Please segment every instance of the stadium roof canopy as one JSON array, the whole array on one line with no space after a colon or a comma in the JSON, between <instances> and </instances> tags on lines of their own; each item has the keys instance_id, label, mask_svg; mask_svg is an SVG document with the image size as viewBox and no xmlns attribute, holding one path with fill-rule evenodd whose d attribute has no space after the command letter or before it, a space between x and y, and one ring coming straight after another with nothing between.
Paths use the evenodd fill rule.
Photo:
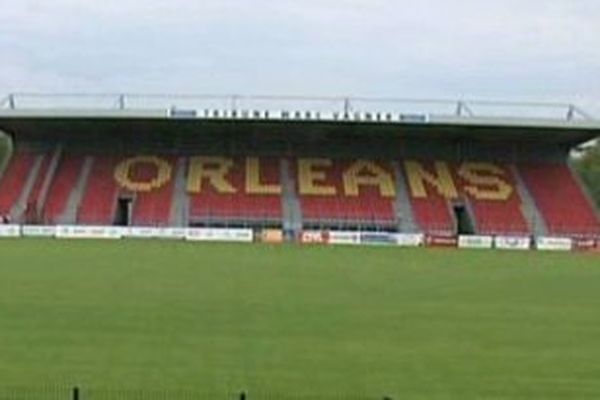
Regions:
<instances>
[{"instance_id":1,"label":"stadium roof canopy","mask_svg":"<svg viewBox=\"0 0 600 400\"><path fill-rule=\"evenodd\" d=\"M0 99L0 129L12 135L84 134L88 132L115 134L126 132L140 134L155 132L225 133L229 131L272 132L297 135L303 133L378 134L449 139L535 141L573 146L600 136L600 122L573 104L553 103L530 103L479 101L459 101L415 99L276 96L175 95L75 94L11 94Z\"/></svg>"}]
</instances>

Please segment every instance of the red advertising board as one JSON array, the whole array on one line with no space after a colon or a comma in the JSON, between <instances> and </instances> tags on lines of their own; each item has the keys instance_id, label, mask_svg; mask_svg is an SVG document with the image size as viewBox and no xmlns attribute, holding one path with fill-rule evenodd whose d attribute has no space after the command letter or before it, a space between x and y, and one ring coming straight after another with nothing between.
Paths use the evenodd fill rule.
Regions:
<instances>
[{"instance_id":1,"label":"red advertising board","mask_svg":"<svg viewBox=\"0 0 600 400\"><path fill-rule=\"evenodd\" d=\"M427 247L458 247L458 238L455 236L430 235L427 235L426 238L426 243L425 241Z\"/></svg>"},{"instance_id":2,"label":"red advertising board","mask_svg":"<svg viewBox=\"0 0 600 400\"><path fill-rule=\"evenodd\" d=\"M573 241L573 250L576 251L593 251L597 249L599 244L598 241L593 238L574 238Z\"/></svg>"}]
</instances>

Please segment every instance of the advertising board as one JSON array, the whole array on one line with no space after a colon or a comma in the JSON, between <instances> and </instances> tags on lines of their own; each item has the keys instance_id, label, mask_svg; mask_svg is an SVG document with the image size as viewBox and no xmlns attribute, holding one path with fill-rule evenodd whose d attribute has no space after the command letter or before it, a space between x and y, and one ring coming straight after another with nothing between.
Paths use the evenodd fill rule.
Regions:
<instances>
[{"instance_id":1,"label":"advertising board","mask_svg":"<svg viewBox=\"0 0 600 400\"><path fill-rule=\"evenodd\" d=\"M586 252L587 251L594 251L598 245L598 241L592 238L574 238L572 239L573 245L573 250L578 251Z\"/></svg>"},{"instance_id":2,"label":"advertising board","mask_svg":"<svg viewBox=\"0 0 600 400\"><path fill-rule=\"evenodd\" d=\"M328 243L328 236L325 232L319 231L303 231L301 234L301 243L306 244L323 244Z\"/></svg>"},{"instance_id":3,"label":"advertising board","mask_svg":"<svg viewBox=\"0 0 600 400\"><path fill-rule=\"evenodd\" d=\"M494 244L496 249L511 250L529 250L531 247L531 238L526 236L496 236L494 240Z\"/></svg>"},{"instance_id":4,"label":"advertising board","mask_svg":"<svg viewBox=\"0 0 600 400\"><path fill-rule=\"evenodd\" d=\"M21 230L19 225L0 225L0 237L7 238L13 238L20 237L21 233Z\"/></svg>"},{"instance_id":5,"label":"advertising board","mask_svg":"<svg viewBox=\"0 0 600 400\"><path fill-rule=\"evenodd\" d=\"M329 231L329 244L351 245L357 245L361 243L361 239L360 232L354 231Z\"/></svg>"},{"instance_id":6,"label":"advertising board","mask_svg":"<svg viewBox=\"0 0 600 400\"><path fill-rule=\"evenodd\" d=\"M25 225L21 227L21 232L24 237L54 237L56 233L56 226L47 226L29 225Z\"/></svg>"},{"instance_id":7,"label":"advertising board","mask_svg":"<svg viewBox=\"0 0 600 400\"><path fill-rule=\"evenodd\" d=\"M119 227L105 226L84 226L62 225L56 227L56 237L63 239L120 239L123 235L123 228Z\"/></svg>"},{"instance_id":8,"label":"advertising board","mask_svg":"<svg viewBox=\"0 0 600 400\"><path fill-rule=\"evenodd\" d=\"M407 234L401 233L394 235L396 242L397 246L408 247L418 247L424 244L424 234Z\"/></svg>"},{"instance_id":9,"label":"advertising board","mask_svg":"<svg viewBox=\"0 0 600 400\"><path fill-rule=\"evenodd\" d=\"M458 239L456 236L434 235L427 235L425 241L426 246L431 247L458 247Z\"/></svg>"},{"instance_id":10,"label":"advertising board","mask_svg":"<svg viewBox=\"0 0 600 400\"><path fill-rule=\"evenodd\" d=\"M189 241L206 241L229 242L253 242L253 233L252 229L224 229L202 228L188 228L185 237Z\"/></svg>"},{"instance_id":11,"label":"advertising board","mask_svg":"<svg viewBox=\"0 0 600 400\"><path fill-rule=\"evenodd\" d=\"M368 245L392 245L397 243L397 240L394 234L382 232L362 232L360 235L360 243Z\"/></svg>"},{"instance_id":12,"label":"advertising board","mask_svg":"<svg viewBox=\"0 0 600 400\"><path fill-rule=\"evenodd\" d=\"M260 236L260 240L264 243L269 243L273 244L282 243L284 239L282 230L276 229L266 229L261 232Z\"/></svg>"},{"instance_id":13,"label":"advertising board","mask_svg":"<svg viewBox=\"0 0 600 400\"><path fill-rule=\"evenodd\" d=\"M536 240L536 247L538 250L561 251L568 251L572 250L573 246L573 242L571 238L561 237L538 237Z\"/></svg>"},{"instance_id":14,"label":"advertising board","mask_svg":"<svg viewBox=\"0 0 600 400\"><path fill-rule=\"evenodd\" d=\"M493 236L469 235L460 235L458 241L458 248L481 249L491 249L493 245Z\"/></svg>"}]
</instances>

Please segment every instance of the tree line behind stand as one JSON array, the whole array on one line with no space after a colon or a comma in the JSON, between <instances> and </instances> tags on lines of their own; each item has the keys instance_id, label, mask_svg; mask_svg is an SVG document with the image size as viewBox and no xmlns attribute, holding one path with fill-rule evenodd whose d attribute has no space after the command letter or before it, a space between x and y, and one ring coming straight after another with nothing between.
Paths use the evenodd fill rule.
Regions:
<instances>
[{"instance_id":1,"label":"tree line behind stand","mask_svg":"<svg viewBox=\"0 0 600 400\"><path fill-rule=\"evenodd\" d=\"M572 159L573 165L587 187L588 191L595 202L598 208L600 208L600 140L596 140L594 144L582 150L582 153Z\"/></svg>"}]
</instances>

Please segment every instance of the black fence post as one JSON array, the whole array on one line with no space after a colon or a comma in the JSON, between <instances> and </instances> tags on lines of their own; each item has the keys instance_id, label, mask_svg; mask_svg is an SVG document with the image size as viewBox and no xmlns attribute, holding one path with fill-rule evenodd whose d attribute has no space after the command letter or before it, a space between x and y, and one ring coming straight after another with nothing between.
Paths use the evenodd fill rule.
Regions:
<instances>
[{"instance_id":1,"label":"black fence post","mask_svg":"<svg viewBox=\"0 0 600 400\"><path fill-rule=\"evenodd\" d=\"M247 397L246 392L243 391L240 393L239 400L247 400Z\"/></svg>"},{"instance_id":2,"label":"black fence post","mask_svg":"<svg viewBox=\"0 0 600 400\"><path fill-rule=\"evenodd\" d=\"M72 400L80 400L80 393L79 386L78 388L77 386L73 388L72 393Z\"/></svg>"}]
</instances>

